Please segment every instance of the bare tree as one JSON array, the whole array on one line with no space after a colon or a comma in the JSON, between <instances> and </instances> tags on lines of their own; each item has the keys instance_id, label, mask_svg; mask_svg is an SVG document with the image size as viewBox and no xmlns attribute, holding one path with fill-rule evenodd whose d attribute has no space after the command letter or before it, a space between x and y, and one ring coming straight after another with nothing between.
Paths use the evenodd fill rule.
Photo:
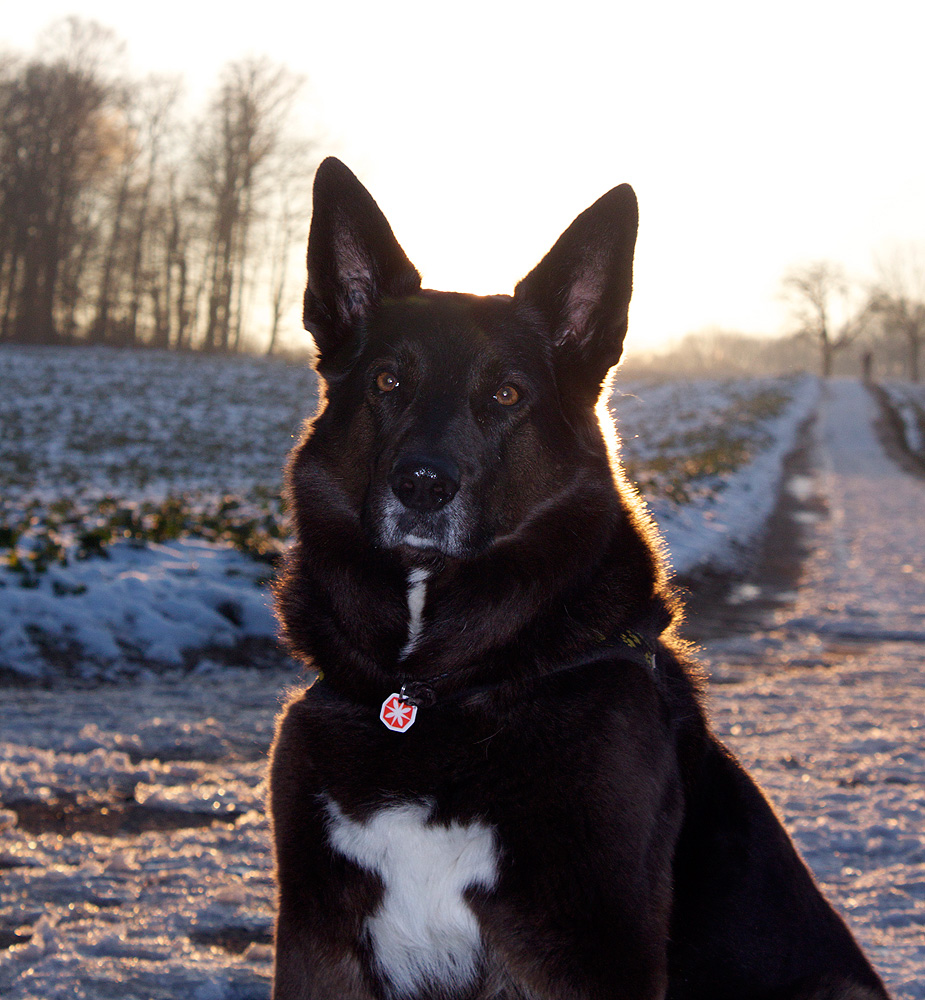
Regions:
<instances>
[{"instance_id":1,"label":"bare tree","mask_svg":"<svg viewBox=\"0 0 925 1000\"><path fill-rule=\"evenodd\" d=\"M150 300L152 329L151 345L158 348L185 347L185 334L188 323L187 306L189 257L191 240L190 211L184 207L181 176L182 169L178 164L168 162L162 169L161 183L157 187L149 215L149 278L146 291Z\"/></svg>"},{"instance_id":2,"label":"bare tree","mask_svg":"<svg viewBox=\"0 0 925 1000\"><path fill-rule=\"evenodd\" d=\"M106 116L112 102L112 86L99 70L100 62L119 48L112 33L96 24L69 17L55 25L46 37L47 57L27 62L2 83L3 130L0 134L0 173L2 177L4 221L3 242L5 284L0 329L1 335L22 341L48 341L59 335L62 277L72 256L81 248L81 210L86 190L110 169Z\"/></svg>"},{"instance_id":3,"label":"bare tree","mask_svg":"<svg viewBox=\"0 0 925 1000\"><path fill-rule=\"evenodd\" d=\"M279 337L283 313L292 302L292 256L309 211L306 187L311 168L310 144L299 140L290 119L303 81L284 68L258 57L227 64L205 117L189 129L175 115L179 85L173 80L132 81L123 71L121 44L110 30L71 16L50 26L32 58L0 54L0 339L33 342L84 338L101 343L224 350L256 346L248 328L253 314L259 312L273 349Z\"/></svg>"},{"instance_id":4,"label":"bare tree","mask_svg":"<svg viewBox=\"0 0 925 1000\"><path fill-rule=\"evenodd\" d=\"M203 345L206 350L227 350L235 345L240 335L251 228L266 190L269 171L288 131L291 112L302 81L288 70L265 59L250 58L227 65L200 136L200 170L205 202L210 208L211 221L208 281L208 310Z\"/></svg>"},{"instance_id":5,"label":"bare tree","mask_svg":"<svg viewBox=\"0 0 925 1000\"><path fill-rule=\"evenodd\" d=\"M109 227L102 254L96 297L95 316L90 331L90 338L97 343L113 340L111 314L116 296L116 286L123 273L126 247L125 230L133 184L142 150L136 131L130 123L129 105L132 98L127 90L119 101L122 114L114 117L110 146L113 165L112 188L105 198L106 209L105 214Z\"/></svg>"},{"instance_id":6,"label":"bare tree","mask_svg":"<svg viewBox=\"0 0 925 1000\"><path fill-rule=\"evenodd\" d=\"M21 72L21 62L11 54L2 54L0 58L0 119L4 124L0 134L0 339L8 339L11 323L15 316L15 295L25 234L22 224L22 208L19 202L22 188L19 159L14 153L15 147L14 139L19 139L16 117L19 110L18 78Z\"/></svg>"},{"instance_id":7,"label":"bare tree","mask_svg":"<svg viewBox=\"0 0 925 1000\"><path fill-rule=\"evenodd\" d=\"M815 339L820 350L821 374L826 378L832 375L835 354L852 342L862 327L862 316L851 311L848 300L850 288L841 265L826 261L819 261L791 269L782 280L781 295L789 304L798 326L797 333Z\"/></svg>"},{"instance_id":8,"label":"bare tree","mask_svg":"<svg viewBox=\"0 0 925 1000\"><path fill-rule=\"evenodd\" d=\"M311 213L312 148L310 143L296 142L283 151L270 196L270 206L266 221L267 258L269 262L270 324L267 354L272 354L277 347L284 313L294 303L293 263L294 246L299 248L299 275L301 271L305 224Z\"/></svg>"},{"instance_id":9,"label":"bare tree","mask_svg":"<svg viewBox=\"0 0 925 1000\"><path fill-rule=\"evenodd\" d=\"M880 260L877 265L878 279L871 296L871 311L881 322L886 336L904 342L907 353L907 371L910 381L919 382L921 376L920 363L922 344L925 339L925 254L920 247L910 245L895 250L888 260Z\"/></svg>"},{"instance_id":10,"label":"bare tree","mask_svg":"<svg viewBox=\"0 0 925 1000\"><path fill-rule=\"evenodd\" d=\"M160 178L158 168L165 136L172 124L172 112L179 94L179 81L153 77L125 88L113 141L115 169L105 203L105 216L108 228L99 268L95 315L90 331L91 339L98 342L111 342L129 346L139 343L139 319L150 281L156 278L144 265L159 237L155 227L149 224Z\"/></svg>"},{"instance_id":11,"label":"bare tree","mask_svg":"<svg viewBox=\"0 0 925 1000\"><path fill-rule=\"evenodd\" d=\"M156 278L145 272L143 266L145 254L153 240L154 227L149 225L164 141L173 124L173 115L181 90L178 79L151 77L142 84L137 105L137 130L145 150L144 162L137 194L130 268L129 297L126 321L126 331L130 343L138 343L138 322L145 285Z\"/></svg>"}]
</instances>

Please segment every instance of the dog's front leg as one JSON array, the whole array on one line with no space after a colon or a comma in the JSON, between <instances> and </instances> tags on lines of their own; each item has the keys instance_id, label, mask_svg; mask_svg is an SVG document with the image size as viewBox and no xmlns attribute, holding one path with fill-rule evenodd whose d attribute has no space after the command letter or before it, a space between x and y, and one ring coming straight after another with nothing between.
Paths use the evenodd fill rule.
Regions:
<instances>
[{"instance_id":1,"label":"dog's front leg","mask_svg":"<svg viewBox=\"0 0 925 1000\"><path fill-rule=\"evenodd\" d=\"M315 928L309 928L303 920L289 916L281 909L277 923L274 974L272 1000L375 1000L364 977L358 960L354 954L335 943L319 939Z\"/></svg>"},{"instance_id":2,"label":"dog's front leg","mask_svg":"<svg viewBox=\"0 0 925 1000\"><path fill-rule=\"evenodd\" d=\"M344 859L333 856L328 843L326 802L315 760L316 751L312 738L316 728L307 701L296 695L280 716L271 760L270 807L273 824L278 889L273 1000L375 1000L358 953L361 914L372 908L377 888L359 877Z\"/></svg>"}]
</instances>

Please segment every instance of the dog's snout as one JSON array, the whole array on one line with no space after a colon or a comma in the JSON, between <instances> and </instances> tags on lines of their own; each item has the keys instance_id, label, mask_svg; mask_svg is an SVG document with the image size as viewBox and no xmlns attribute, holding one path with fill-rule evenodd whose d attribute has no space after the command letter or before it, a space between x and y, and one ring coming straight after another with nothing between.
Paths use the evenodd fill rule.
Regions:
<instances>
[{"instance_id":1,"label":"dog's snout","mask_svg":"<svg viewBox=\"0 0 925 1000\"><path fill-rule=\"evenodd\" d=\"M424 513L433 513L449 503L456 494L460 486L460 476L458 468L452 462L430 458L412 457L398 460L387 478L392 491L402 504L407 508Z\"/></svg>"}]
</instances>

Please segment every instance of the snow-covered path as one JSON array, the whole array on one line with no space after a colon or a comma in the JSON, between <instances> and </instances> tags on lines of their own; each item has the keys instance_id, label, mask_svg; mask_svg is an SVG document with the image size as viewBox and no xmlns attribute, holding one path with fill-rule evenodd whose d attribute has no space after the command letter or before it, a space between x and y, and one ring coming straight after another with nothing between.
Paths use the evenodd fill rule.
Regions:
<instances>
[{"instance_id":1,"label":"snow-covered path","mask_svg":"<svg viewBox=\"0 0 925 1000\"><path fill-rule=\"evenodd\" d=\"M819 623L827 633L883 640L895 636L925 642L925 482L901 471L885 454L872 428L879 412L870 394L857 382L834 382L825 389L820 417L821 489L831 511L828 544L817 548L806 585L801 592L798 607L810 618L825 618Z\"/></svg>"},{"instance_id":2,"label":"snow-covered path","mask_svg":"<svg viewBox=\"0 0 925 1000\"><path fill-rule=\"evenodd\" d=\"M815 491L830 513L812 527L814 546L792 604L754 635L711 642L705 651L714 676L710 694L715 725L766 790L831 899L845 915L897 998L925 998L925 546L925 480L907 474L886 457L873 428L879 412L869 393L858 383L835 381L823 391L816 430L817 469L812 482L801 478L786 485L796 491Z\"/></svg>"}]
</instances>

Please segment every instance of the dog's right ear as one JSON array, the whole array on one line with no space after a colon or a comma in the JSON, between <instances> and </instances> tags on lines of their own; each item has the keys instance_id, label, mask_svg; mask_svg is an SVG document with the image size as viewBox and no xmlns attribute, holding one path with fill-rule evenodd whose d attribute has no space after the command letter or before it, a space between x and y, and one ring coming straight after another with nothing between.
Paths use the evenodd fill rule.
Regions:
<instances>
[{"instance_id":1,"label":"dog's right ear","mask_svg":"<svg viewBox=\"0 0 925 1000\"><path fill-rule=\"evenodd\" d=\"M322 162L316 173L313 190L313 211L307 253L308 279L304 297L303 324L314 337L321 359L334 354L349 336L366 322L374 309L386 297L399 297L415 294L421 287L420 276L396 240L387 220L370 194L351 171L338 159L329 157Z\"/></svg>"}]
</instances>

